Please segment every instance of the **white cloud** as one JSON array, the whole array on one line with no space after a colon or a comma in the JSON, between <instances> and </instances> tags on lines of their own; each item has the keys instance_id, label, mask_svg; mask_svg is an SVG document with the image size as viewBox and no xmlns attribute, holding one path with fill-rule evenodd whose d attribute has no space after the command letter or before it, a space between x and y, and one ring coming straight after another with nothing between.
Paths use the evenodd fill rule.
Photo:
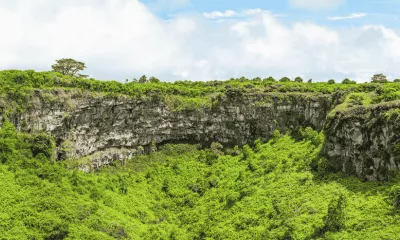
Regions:
<instances>
[{"instance_id":1,"label":"white cloud","mask_svg":"<svg viewBox=\"0 0 400 240\"><path fill-rule=\"evenodd\" d=\"M243 14L246 15L253 15L258 14L262 12L263 12L263 10L259 8L255 8L257 9L248 9L243 11Z\"/></svg>"},{"instance_id":2,"label":"white cloud","mask_svg":"<svg viewBox=\"0 0 400 240\"><path fill-rule=\"evenodd\" d=\"M215 11L208 13L207 12L203 13L204 17L209 18L214 18L227 17L231 17L237 14L235 11L231 10L226 10L225 12Z\"/></svg>"},{"instance_id":3,"label":"white cloud","mask_svg":"<svg viewBox=\"0 0 400 240\"><path fill-rule=\"evenodd\" d=\"M338 6L344 2L344 0L289 0L290 4L295 7L307 9L314 10L328 9L333 8Z\"/></svg>"},{"instance_id":4,"label":"white cloud","mask_svg":"<svg viewBox=\"0 0 400 240\"><path fill-rule=\"evenodd\" d=\"M216 18L221 18L238 17L242 17L251 16L265 12L267 12L268 11L258 8L254 8L256 9L246 9L240 12L238 12L231 10L227 10L224 12L217 11L209 12L204 12L203 15L204 17L213 19Z\"/></svg>"},{"instance_id":5,"label":"white cloud","mask_svg":"<svg viewBox=\"0 0 400 240\"><path fill-rule=\"evenodd\" d=\"M147 5L151 10L156 11L175 10L180 9L185 6L189 4L192 1L190 0L156 0L149 2L149 4ZM100 0L103 1L105 0Z\"/></svg>"},{"instance_id":6,"label":"white cloud","mask_svg":"<svg viewBox=\"0 0 400 240\"><path fill-rule=\"evenodd\" d=\"M350 19L359 18L367 16L367 14L365 13L354 13L352 14L351 14L347 16L339 16L331 17L327 18L330 20L339 20Z\"/></svg>"},{"instance_id":7,"label":"white cloud","mask_svg":"<svg viewBox=\"0 0 400 240\"><path fill-rule=\"evenodd\" d=\"M316 80L326 80L330 78L342 79L348 77L363 81L375 72L382 72L389 76L400 76L400 36L393 30L380 25L370 25L362 27L336 30L309 22L297 22L290 26L284 24L276 17L267 11L263 11L245 18L234 18L218 23L212 22L200 14L178 15L168 21L158 18L143 4L135 0L88 0L84 2L79 0L36 0L34 5L31 0L18 0L11 2L0 0L0 4L0 29L7 34L0 38L0 69L14 68L48 70L56 58L69 57L86 62L88 67L87 73L93 73L93 77L104 79L116 79L122 81L145 74L149 76L153 75L163 80L191 79L196 80L225 79L242 76L253 77L264 77L273 76L277 78L284 76L292 77L299 76Z\"/></svg>"}]
</instances>

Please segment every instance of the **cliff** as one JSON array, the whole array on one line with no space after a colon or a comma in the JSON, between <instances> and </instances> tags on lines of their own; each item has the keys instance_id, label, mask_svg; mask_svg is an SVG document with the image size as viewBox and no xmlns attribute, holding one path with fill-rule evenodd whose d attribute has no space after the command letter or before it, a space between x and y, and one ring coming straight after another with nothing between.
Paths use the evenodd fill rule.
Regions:
<instances>
[{"instance_id":1,"label":"cliff","mask_svg":"<svg viewBox=\"0 0 400 240\"><path fill-rule=\"evenodd\" d=\"M151 151L151 146L174 142L187 142L207 145L213 142L219 142L226 146L242 145L253 142L257 138L267 140L277 128L282 132L297 130L300 126L310 126L317 130L321 130L327 115L337 103L339 94L305 93L252 92L231 90L210 99L211 103L206 106L194 108L177 109L170 105L165 98L153 96L146 97L110 96L83 91L69 90L36 90L28 100L29 104L24 112L17 114L12 114L10 120L16 125L19 130L28 132L43 131L49 132L54 138L57 146L57 155L58 159L87 157L95 168L103 164L107 164L116 159L122 160L144 151ZM4 109L7 103L3 103Z\"/></svg>"},{"instance_id":2,"label":"cliff","mask_svg":"<svg viewBox=\"0 0 400 240\"><path fill-rule=\"evenodd\" d=\"M375 84L371 83L361 84L296 83L292 82L284 83L272 82L268 79L233 79L226 81L192 82L186 81L138 84L134 82L122 83L114 81L100 81L93 79L72 78L52 72L42 72L10 70L0 72L0 126L5 115L19 130L27 132L39 132L44 131L51 134L56 144L56 155L58 160L71 159L78 159L81 166L96 168L116 160L123 160L139 154L153 151L155 147L168 143L197 143L207 147L214 141L229 147L251 143L258 138L267 141L276 129L282 132L295 132L301 127L309 126L317 130L324 130L325 142L322 153L327 159L332 169L361 177L367 180L387 180L392 171L399 169L400 151L398 114L399 116L400 83Z\"/></svg>"},{"instance_id":3,"label":"cliff","mask_svg":"<svg viewBox=\"0 0 400 240\"><path fill-rule=\"evenodd\" d=\"M328 117L325 126L325 141L324 152L333 168L336 170L360 177L367 180L387 180L391 172L400 168L400 101L393 101L384 103L375 104L367 107L363 106L359 106L336 112Z\"/></svg>"}]
</instances>

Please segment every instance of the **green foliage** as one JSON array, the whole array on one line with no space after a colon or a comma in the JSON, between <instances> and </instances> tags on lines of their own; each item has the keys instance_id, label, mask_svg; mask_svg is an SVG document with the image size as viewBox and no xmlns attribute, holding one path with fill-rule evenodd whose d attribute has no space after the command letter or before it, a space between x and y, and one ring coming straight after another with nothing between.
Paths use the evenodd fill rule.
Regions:
<instances>
[{"instance_id":1,"label":"green foliage","mask_svg":"<svg viewBox=\"0 0 400 240\"><path fill-rule=\"evenodd\" d=\"M153 77L150 77L148 81L151 83L158 83L161 81L157 78L152 76Z\"/></svg>"},{"instance_id":2,"label":"green foliage","mask_svg":"<svg viewBox=\"0 0 400 240\"><path fill-rule=\"evenodd\" d=\"M387 83L388 81L386 77L386 76L381 73L379 74L374 74L371 78L371 82L374 83Z\"/></svg>"},{"instance_id":3,"label":"green foliage","mask_svg":"<svg viewBox=\"0 0 400 240\"><path fill-rule=\"evenodd\" d=\"M400 156L400 142L397 142L394 147L393 152L394 154L395 152L395 154Z\"/></svg>"},{"instance_id":4,"label":"green foliage","mask_svg":"<svg viewBox=\"0 0 400 240\"><path fill-rule=\"evenodd\" d=\"M291 81L288 77L284 77L280 79L279 82L290 82Z\"/></svg>"},{"instance_id":5,"label":"green foliage","mask_svg":"<svg viewBox=\"0 0 400 240\"><path fill-rule=\"evenodd\" d=\"M75 76L73 77L56 72L37 72L30 70L25 71L13 70L0 71L0 94L8 103L0 103L0 111L19 113L29 108L33 97L39 92L43 101L53 102L59 100L59 92L78 92L82 94L91 94L95 96L118 96L123 95L131 97L156 101L164 101L176 111L189 110L198 110L204 107L210 108L217 107L219 99L232 94L233 96L256 93L271 93L285 97L287 93L306 94L311 97L320 93L327 94L347 95L351 93L375 93L373 103L385 102L400 99L400 85L396 83L379 84L373 83L357 84L353 81L346 79L343 84L332 84L332 82L319 82L311 84L302 83L298 77L294 82L285 77L277 82L272 76L265 79L257 78L250 80L244 77L222 81L213 81L201 82L187 81L161 82L155 77L148 78L144 75L138 80L123 83L115 81L102 81Z\"/></svg>"},{"instance_id":6,"label":"green foliage","mask_svg":"<svg viewBox=\"0 0 400 240\"><path fill-rule=\"evenodd\" d=\"M146 76L144 75L140 77L138 81L140 83L147 83L148 81Z\"/></svg>"},{"instance_id":7,"label":"green foliage","mask_svg":"<svg viewBox=\"0 0 400 240\"><path fill-rule=\"evenodd\" d=\"M376 95L373 93L358 92L354 92L347 95L343 102L335 107L329 114L328 116L332 117L333 116L338 112L345 112L355 108L363 107L367 107L374 103L375 100L376 102Z\"/></svg>"},{"instance_id":8,"label":"green foliage","mask_svg":"<svg viewBox=\"0 0 400 240\"><path fill-rule=\"evenodd\" d=\"M277 141L281 136L280 131L276 129L276 131L275 129L272 136L272 140L274 141Z\"/></svg>"},{"instance_id":9,"label":"green foliage","mask_svg":"<svg viewBox=\"0 0 400 240\"><path fill-rule=\"evenodd\" d=\"M70 170L71 161L54 162L54 140L43 133L28 134L20 133L6 118L0 129L0 186L2 190L0 197L0 231L3 239L225 239L311 239L319 237L329 239L397 239L400 220L397 210L400 204L399 181L396 177L388 183L365 183L354 178L329 173L329 163L319 154L324 141L323 134L308 127L300 129L296 140L275 130L268 142L255 141L253 148L248 145L242 147L226 148L219 143L212 143L209 149L201 149L192 145L167 145L160 147L153 144L151 154L145 156L143 147L138 147L139 155L123 164L105 167L96 172L86 174L77 170ZM332 81L308 84L286 78L278 82L271 77L262 80L258 78L250 80L244 77L222 81L194 82L189 81L161 82L153 77L125 83L114 81L101 81L53 72L43 72L8 70L0 72L0 94L4 100L0 104L0 114L19 113L29 108L30 100L37 92L43 101L50 104L58 99L60 90L105 96L123 95L157 102L161 101L174 111L196 111L206 108L212 109L218 107L220 98L267 93L282 99L286 96L303 94L311 98L322 93L341 96L341 101L329 115L368 107L372 104L400 100L400 86L397 82L382 84L372 83L358 84L348 79L341 84L336 84ZM67 140L57 147L62 159L72 158L73 143ZM400 115L398 108L382 112L389 120L398 120ZM400 153L400 146L396 143L393 150L396 155ZM79 159L79 165L89 163L87 159Z\"/></svg>"},{"instance_id":10,"label":"green foliage","mask_svg":"<svg viewBox=\"0 0 400 240\"><path fill-rule=\"evenodd\" d=\"M347 78L345 78L342 82L342 84L356 84L356 81L353 81Z\"/></svg>"},{"instance_id":11,"label":"green foliage","mask_svg":"<svg viewBox=\"0 0 400 240\"><path fill-rule=\"evenodd\" d=\"M42 133L33 135L32 134L30 146L31 144L31 150L34 157L38 156L39 154L43 154L45 158L47 158L53 160L55 159L54 153L54 149L55 145L54 140L48 135L44 133Z\"/></svg>"},{"instance_id":12,"label":"green foliage","mask_svg":"<svg viewBox=\"0 0 400 240\"><path fill-rule=\"evenodd\" d=\"M272 77L271 76L262 80L265 82L269 82L272 83L277 81Z\"/></svg>"},{"instance_id":13,"label":"green foliage","mask_svg":"<svg viewBox=\"0 0 400 240\"><path fill-rule=\"evenodd\" d=\"M314 239L320 237L331 239L396 239L399 231L400 215L394 214L391 205L398 206L399 193L396 179L389 183L365 183L353 178L325 173L322 180L312 172L310 166L319 159L322 170L324 163L318 156L323 142L319 133L309 128L301 129L302 141L297 141L287 135L282 135L276 130L271 141L263 143L259 140L254 141L254 149L247 145L240 149L236 146L232 151L233 155L223 153L224 149L220 143L212 143L210 149L200 149L194 145L165 145L149 155L136 156L123 166L107 166L94 173L86 174L76 169L70 171L64 162L50 162L52 139L44 134L30 135L18 132L9 121L5 120L0 131L0 151L2 162L0 166L1 187L0 202L0 231L3 239ZM389 195L392 201L385 199Z\"/></svg>"},{"instance_id":14,"label":"green foliage","mask_svg":"<svg viewBox=\"0 0 400 240\"><path fill-rule=\"evenodd\" d=\"M54 72L57 72L67 76L74 77L87 77L86 75L82 75L78 74L78 73L86 68L85 63L77 61L73 59L69 58L62 58L64 59L56 60L56 64L55 64L51 66Z\"/></svg>"},{"instance_id":15,"label":"green foliage","mask_svg":"<svg viewBox=\"0 0 400 240\"><path fill-rule=\"evenodd\" d=\"M300 133L303 139L311 141L311 143L315 145L316 146L318 146L322 144L324 140L324 136L322 132L320 133L319 133L311 128L312 127L307 127L304 129L305 128L300 128Z\"/></svg>"},{"instance_id":16,"label":"green foliage","mask_svg":"<svg viewBox=\"0 0 400 240\"><path fill-rule=\"evenodd\" d=\"M301 82L299 83L303 82L303 79L300 77L296 77L294 81L297 82Z\"/></svg>"},{"instance_id":17,"label":"green foliage","mask_svg":"<svg viewBox=\"0 0 400 240\"><path fill-rule=\"evenodd\" d=\"M317 230L315 234L318 237L323 235L327 232L337 232L341 230L345 227L345 216L346 198L343 193L340 193L337 199L332 199L329 204L328 207L327 215L323 218L324 223L323 227Z\"/></svg>"},{"instance_id":18,"label":"green foliage","mask_svg":"<svg viewBox=\"0 0 400 240\"><path fill-rule=\"evenodd\" d=\"M330 81L329 79L327 83L330 84L335 84L335 80L334 79L330 79Z\"/></svg>"},{"instance_id":19,"label":"green foliage","mask_svg":"<svg viewBox=\"0 0 400 240\"><path fill-rule=\"evenodd\" d=\"M392 187L390 191L389 196L392 200L393 202L393 206L396 210L397 209L400 207L400 185L396 185Z\"/></svg>"}]
</instances>

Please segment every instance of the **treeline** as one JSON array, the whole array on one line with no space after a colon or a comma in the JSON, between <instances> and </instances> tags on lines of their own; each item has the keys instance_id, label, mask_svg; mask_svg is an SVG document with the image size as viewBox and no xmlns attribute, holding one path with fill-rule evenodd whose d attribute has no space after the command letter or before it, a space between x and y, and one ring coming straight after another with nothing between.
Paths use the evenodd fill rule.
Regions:
<instances>
[{"instance_id":1,"label":"treeline","mask_svg":"<svg viewBox=\"0 0 400 240\"><path fill-rule=\"evenodd\" d=\"M11 108L15 111L22 112L26 109L30 98L34 94L34 90L42 90L54 93L60 90L86 91L86 93L100 93L107 96L125 95L137 98L144 98L156 101L162 101L171 106L176 110L189 110L212 107L220 96L227 95L276 93L294 93L314 95L319 93L326 94L340 93L339 95L346 96L351 93L367 93L361 98L370 100L362 102L376 103L400 99L400 85L397 80L389 82L383 74L376 74L371 79L371 83L356 84L356 82L345 78L340 85L333 80L326 82L317 82L313 83L311 79L305 82L299 77L294 79L284 78L277 80L272 77L248 79L244 77L231 79L224 81L187 81L163 82L156 78L143 76L138 80L128 81L124 83L116 81L100 81L79 73L79 69L83 69L82 63L73 63L78 65L74 67L68 66L68 71L62 69L59 65L54 66L52 71L43 72L12 70L0 71L0 94L6 102L11 99L12 103L0 104L0 108ZM68 59L63 61L57 64L70 64Z\"/></svg>"}]
</instances>

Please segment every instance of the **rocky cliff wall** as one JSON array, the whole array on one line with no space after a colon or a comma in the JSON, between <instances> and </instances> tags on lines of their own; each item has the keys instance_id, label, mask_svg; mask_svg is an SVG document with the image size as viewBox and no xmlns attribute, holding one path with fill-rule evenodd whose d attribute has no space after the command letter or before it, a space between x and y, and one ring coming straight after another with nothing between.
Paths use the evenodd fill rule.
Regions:
<instances>
[{"instance_id":1,"label":"rocky cliff wall","mask_svg":"<svg viewBox=\"0 0 400 240\"><path fill-rule=\"evenodd\" d=\"M283 132L297 129L301 126L311 126L316 129L322 129L327 115L336 104L338 97L333 95L326 94L278 93L247 93L230 91L215 98L209 107L187 110L175 111L159 97L142 98L96 96L92 93L82 92L55 91L51 92L37 91L29 101L29 108L21 114L12 115L11 121L21 130L29 132L45 130L55 137L59 159L71 157L75 158L89 156L94 167L106 164L116 159L123 159L150 148L152 142L158 145L173 142L186 142L208 144L215 141L230 146L250 143L259 138L266 140L271 136L274 130L278 129Z\"/></svg>"},{"instance_id":2,"label":"rocky cliff wall","mask_svg":"<svg viewBox=\"0 0 400 240\"><path fill-rule=\"evenodd\" d=\"M395 102L384 103L373 105L369 107L360 106L351 108L344 111L339 111L333 114L328 117L325 126L325 140L324 153L335 170L340 170L349 174L358 176L367 180L387 180L391 173L389 172L400 169L400 101L393 101Z\"/></svg>"}]
</instances>

